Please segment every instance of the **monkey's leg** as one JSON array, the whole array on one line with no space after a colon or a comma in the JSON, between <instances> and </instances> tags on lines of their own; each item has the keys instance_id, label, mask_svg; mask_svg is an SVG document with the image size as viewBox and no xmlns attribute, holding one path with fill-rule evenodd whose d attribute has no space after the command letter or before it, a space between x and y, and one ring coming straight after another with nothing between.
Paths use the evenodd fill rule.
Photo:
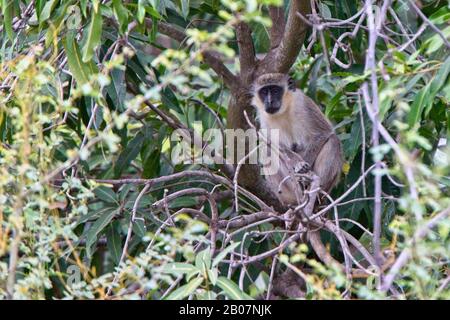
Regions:
<instances>
[{"instance_id":1,"label":"monkey's leg","mask_svg":"<svg viewBox=\"0 0 450 320\"><path fill-rule=\"evenodd\" d=\"M333 134L323 146L318 155L314 163L313 170L320 178L321 186L322 189L327 192L330 191L337 181L341 172L343 163L341 149L341 145L339 140L336 135Z\"/></svg>"}]
</instances>

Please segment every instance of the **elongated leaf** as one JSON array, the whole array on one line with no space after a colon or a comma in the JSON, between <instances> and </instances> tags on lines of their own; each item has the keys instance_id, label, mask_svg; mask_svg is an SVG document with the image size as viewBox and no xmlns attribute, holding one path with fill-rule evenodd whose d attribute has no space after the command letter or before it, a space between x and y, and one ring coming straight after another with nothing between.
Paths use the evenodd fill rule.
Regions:
<instances>
[{"instance_id":1,"label":"elongated leaf","mask_svg":"<svg viewBox=\"0 0 450 320\"><path fill-rule=\"evenodd\" d=\"M351 128L350 138L346 140L345 139L344 145L345 159L351 162L359 151L359 148L362 143L362 131L361 122L358 114L357 114Z\"/></svg>"},{"instance_id":2,"label":"elongated leaf","mask_svg":"<svg viewBox=\"0 0 450 320\"><path fill-rule=\"evenodd\" d=\"M430 88L432 94L437 94L437 93L446 82L450 72L450 55L444 62L441 66L436 74L436 75L432 81Z\"/></svg>"},{"instance_id":3,"label":"elongated leaf","mask_svg":"<svg viewBox=\"0 0 450 320\"><path fill-rule=\"evenodd\" d=\"M418 122L423 111L424 107L428 100L429 94L429 88L431 83L428 83L427 85L420 90L415 99L411 107L410 113L408 115L408 124L411 126Z\"/></svg>"},{"instance_id":4,"label":"elongated leaf","mask_svg":"<svg viewBox=\"0 0 450 320\"><path fill-rule=\"evenodd\" d=\"M75 79L79 84L83 84L89 81L90 76L96 72L97 72L97 67L92 63L83 63L81 57L81 53L78 45L74 38L73 34L68 34L65 38L63 42L67 57L70 71L71 71Z\"/></svg>"},{"instance_id":5,"label":"elongated leaf","mask_svg":"<svg viewBox=\"0 0 450 320\"><path fill-rule=\"evenodd\" d=\"M179 275L180 274L185 274L193 272L195 273L195 272L199 273L201 271L191 264L185 263L170 263L163 266L162 270L163 272L173 274Z\"/></svg>"},{"instance_id":6,"label":"elongated leaf","mask_svg":"<svg viewBox=\"0 0 450 320\"><path fill-rule=\"evenodd\" d=\"M88 251L88 255L89 253L90 247L94 244L97 239L98 234L104 230L105 228L111 221L118 212L118 209L114 210L112 210L108 212L106 212L95 221L89 230L86 236L86 247Z\"/></svg>"},{"instance_id":7,"label":"elongated leaf","mask_svg":"<svg viewBox=\"0 0 450 320\"><path fill-rule=\"evenodd\" d=\"M216 300L217 298L217 294L215 292L211 291L206 291L204 292L196 295L197 299L202 300Z\"/></svg>"},{"instance_id":8,"label":"elongated leaf","mask_svg":"<svg viewBox=\"0 0 450 320\"><path fill-rule=\"evenodd\" d=\"M98 210L92 210L85 215L81 216L77 222L77 226L88 221L88 220L92 220L101 216L105 213L116 209L117 207L118 206L111 207L113 206L106 206L108 207L104 207Z\"/></svg>"},{"instance_id":9,"label":"elongated leaf","mask_svg":"<svg viewBox=\"0 0 450 320\"><path fill-rule=\"evenodd\" d=\"M186 19L188 17L189 13L189 5L190 1L188 0L181 0L181 10L183 18Z\"/></svg>"},{"instance_id":10,"label":"elongated leaf","mask_svg":"<svg viewBox=\"0 0 450 320\"><path fill-rule=\"evenodd\" d=\"M237 242L232 244L223 250L213 259L212 266L213 267L217 266L224 258L236 248L239 246L240 242Z\"/></svg>"},{"instance_id":11,"label":"elongated leaf","mask_svg":"<svg viewBox=\"0 0 450 320\"><path fill-rule=\"evenodd\" d=\"M450 21L450 11L448 6L444 6L439 9L439 10L435 12L429 17L430 21L434 23L435 24L441 24Z\"/></svg>"},{"instance_id":12,"label":"elongated leaf","mask_svg":"<svg viewBox=\"0 0 450 320\"><path fill-rule=\"evenodd\" d=\"M147 231L145 225L144 221L140 219L136 220L135 220L133 224L133 231L137 236L141 238L145 236Z\"/></svg>"},{"instance_id":13,"label":"elongated leaf","mask_svg":"<svg viewBox=\"0 0 450 320\"><path fill-rule=\"evenodd\" d=\"M195 261L195 266L202 271L202 274L206 274L208 268L209 269L211 266L211 253L209 248L208 248L197 254Z\"/></svg>"},{"instance_id":14,"label":"elongated leaf","mask_svg":"<svg viewBox=\"0 0 450 320\"><path fill-rule=\"evenodd\" d=\"M113 190L107 187L103 186L99 186L93 191L97 198L98 198L103 201L110 203L118 203L116 194L115 194Z\"/></svg>"},{"instance_id":15,"label":"elongated leaf","mask_svg":"<svg viewBox=\"0 0 450 320\"><path fill-rule=\"evenodd\" d=\"M145 8L144 1L142 0L138 0L137 18L139 23L143 23L145 16Z\"/></svg>"},{"instance_id":16,"label":"elongated leaf","mask_svg":"<svg viewBox=\"0 0 450 320\"><path fill-rule=\"evenodd\" d=\"M50 18L51 14L53 11L57 2L56 0L49 0L51 1L46 1L45 5L43 7L38 13L38 20L40 23L44 22Z\"/></svg>"},{"instance_id":17,"label":"elongated leaf","mask_svg":"<svg viewBox=\"0 0 450 320\"><path fill-rule=\"evenodd\" d=\"M4 21L3 22L6 32L10 40L13 41L14 39L14 33L12 24L14 12L14 7L15 1L11 0L2 0L2 13Z\"/></svg>"},{"instance_id":18,"label":"elongated leaf","mask_svg":"<svg viewBox=\"0 0 450 320\"><path fill-rule=\"evenodd\" d=\"M83 48L83 59L82 57L83 62L87 62L91 60L93 56L95 48L100 44L102 31L102 20L101 7L99 6L97 10L94 9L90 24L88 30L87 39L85 44Z\"/></svg>"},{"instance_id":19,"label":"elongated leaf","mask_svg":"<svg viewBox=\"0 0 450 320\"><path fill-rule=\"evenodd\" d=\"M125 72L119 69L115 69L110 72L111 83L106 88L108 94L111 100L110 109L114 109L121 112L125 110L124 104L126 93L126 86L122 85L125 83Z\"/></svg>"},{"instance_id":20,"label":"elongated leaf","mask_svg":"<svg viewBox=\"0 0 450 320\"><path fill-rule=\"evenodd\" d=\"M120 258L122 253L122 246L120 234L119 235L118 228L120 227L120 223L117 221L115 221L108 227L106 236L107 238L107 246L110 253L112 257L113 261L116 265L120 262Z\"/></svg>"},{"instance_id":21,"label":"elongated leaf","mask_svg":"<svg viewBox=\"0 0 450 320\"><path fill-rule=\"evenodd\" d=\"M47 1L41 0L37 0L35 1L35 5L36 15L39 20L39 18L45 5Z\"/></svg>"},{"instance_id":22,"label":"elongated leaf","mask_svg":"<svg viewBox=\"0 0 450 320\"><path fill-rule=\"evenodd\" d=\"M425 112L427 115L433 105L433 101L435 97L439 92L440 90L444 85L445 84L450 72L450 58L449 56L441 66L436 75L433 79L430 84L429 91L429 98L425 106Z\"/></svg>"},{"instance_id":23,"label":"elongated leaf","mask_svg":"<svg viewBox=\"0 0 450 320\"><path fill-rule=\"evenodd\" d=\"M121 33L125 32L127 27L128 17L128 11L126 7L123 4L121 0L113 0L113 10L114 14L118 21L120 26L120 29Z\"/></svg>"},{"instance_id":24,"label":"elongated leaf","mask_svg":"<svg viewBox=\"0 0 450 320\"><path fill-rule=\"evenodd\" d=\"M207 270L208 279L211 281L212 285L216 285L218 277L218 270L219 269L215 268L211 270Z\"/></svg>"},{"instance_id":25,"label":"elongated leaf","mask_svg":"<svg viewBox=\"0 0 450 320\"><path fill-rule=\"evenodd\" d=\"M169 204L169 208L172 209L174 208L191 207L197 204L198 204L198 202L196 198L185 196L187 197L181 197L176 199Z\"/></svg>"},{"instance_id":26,"label":"elongated leaf","mask_svg":"<svg viewBox=\"0 0 450 320\"><path fill-rule=\"evenodd\" d=\"M158 176L160 171L160 156L161 150L157 149L155 149L146 159L143 164L144 170L142 176L144 178L152 178Z\"/></svg>"},{"instance_id":27,"label":"elongated leaf","mask_svg":"<svg viewBox=\"0 0 450 320\"><path fill-rule=\"evenodd\" d=\"M166 297L165 300L180 300L188 296L194 292L202 283L205 280L201 277L192 280L187 284L179 288Z\"/></svg>"},{"instance_id":28,"label":"elongated leaf","mask_svg":"<svg viewBox=\"0 0 450 320\"><path fill-rule=\"evenodd\" d=\"M224 291L224 292L230 299L239 300L253 300L253 298L248 295L244 292L240 290L238 286L226 277L219 277L217 280L217 286Z\"/></svg>"},{"instance_id":29,"label":"elongated leaf","mask_svg":"<svg viewBox=\"0 0 450 320\"><path fill-rule=\"evenodd\" d=\"M144 140L144 134L140 131L128 144L126 148L122 152L119 157L114 167L114 172L117 177L130 165L131 161L135 159L139 153L142 147Z\"/></svg>"},{"instance_id":30,"label":"elongated leaf","mask_svg":"<svg viewBox=\"0 0 450 320\"><path fill-rule=\"evenodd\" d=\"M436 51L440 49L444 43L444 42L440 35L439 34L435 34L435 35L428 39L422 46L426 49L426 53L429 55ZM448 39L450 35L450 25L442 30L442 34Z\"/></svg>"}]
</instances>

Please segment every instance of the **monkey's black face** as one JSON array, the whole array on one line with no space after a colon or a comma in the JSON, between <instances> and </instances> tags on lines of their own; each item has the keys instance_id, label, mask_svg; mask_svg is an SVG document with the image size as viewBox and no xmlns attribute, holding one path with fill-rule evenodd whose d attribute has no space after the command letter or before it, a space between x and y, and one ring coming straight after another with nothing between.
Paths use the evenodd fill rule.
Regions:
<instances>
[{"instance_id":1,"label":"monkey's black face","mask_svg":"<svg viewBox=\"0 0 450 320\"><path fill-rule=\"evenodd\" d=\"M265 111L270 114L274 114L280 110L282 103L282 99L284 92L284 88L280 86L274 85L270 85L263 87L258 91L258 95L260 99L264 105Z\"/></svg>"}]
</instances>

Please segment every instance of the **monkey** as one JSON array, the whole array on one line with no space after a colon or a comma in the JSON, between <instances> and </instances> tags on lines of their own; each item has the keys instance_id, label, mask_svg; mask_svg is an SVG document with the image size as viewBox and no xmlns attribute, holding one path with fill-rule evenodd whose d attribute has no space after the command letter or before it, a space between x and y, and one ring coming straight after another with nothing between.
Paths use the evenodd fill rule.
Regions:
<instances>
[{"instance_id":1,"label":"monkey","mask_svg":"<svg viewBox=\"0 0 450 320\"><path fill-rule=\"evenodd\" d=\"M277 73L269 73L258 77L254 83L252 105L256 107L259 120L260 128L270 130L279 129L279 149L287 159L287 163L282 161L278 173L271 176L266 176L282 203L294 205L298 204L293 183L282 183L284 177L288 175L289 170L293 170L297 173L302 173L312 170L320 179L320 186L323 191L328 192L334 187L337 182L342 169L343 161L340 141L336 135L331 124L314 101L297 88L292 78L285 74Z\"/></svg>"}]
</instances>

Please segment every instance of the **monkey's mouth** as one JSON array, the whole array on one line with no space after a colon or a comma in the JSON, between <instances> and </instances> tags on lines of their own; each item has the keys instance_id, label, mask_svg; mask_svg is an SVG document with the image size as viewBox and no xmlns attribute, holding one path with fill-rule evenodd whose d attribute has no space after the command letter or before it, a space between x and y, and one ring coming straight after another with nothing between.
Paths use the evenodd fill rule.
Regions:
<instances>
[{"instance_id":1,"label":"monkey's mouth","mask_svg":"<svg viewBox=\"0 0 450 320\"><path fill-rule=\"evenodd\" d=\"M266 112L270 114L274 114L279 111L279 108L275 107L268 107L270 108L266 108Z\"/></svg>"}]
</instances>

